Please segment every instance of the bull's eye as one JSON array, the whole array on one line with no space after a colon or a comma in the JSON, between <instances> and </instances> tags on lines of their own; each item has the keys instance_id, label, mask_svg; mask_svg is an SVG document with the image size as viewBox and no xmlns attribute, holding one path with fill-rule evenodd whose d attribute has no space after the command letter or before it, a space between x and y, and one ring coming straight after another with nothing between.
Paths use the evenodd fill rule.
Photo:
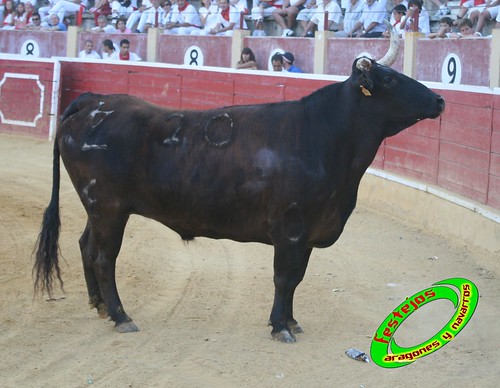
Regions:
<instances>
[{"instance_id":1,"label":"bull's eye","mask_svg":"<svg viewBox=\"0 0 500 388\"><path fill-rule=\"evenodd\" d=\"M383 80L384 86L388 87L392 85L394 81L392 77L389 76L385 76Z\"/></svg>"}]
</instances>

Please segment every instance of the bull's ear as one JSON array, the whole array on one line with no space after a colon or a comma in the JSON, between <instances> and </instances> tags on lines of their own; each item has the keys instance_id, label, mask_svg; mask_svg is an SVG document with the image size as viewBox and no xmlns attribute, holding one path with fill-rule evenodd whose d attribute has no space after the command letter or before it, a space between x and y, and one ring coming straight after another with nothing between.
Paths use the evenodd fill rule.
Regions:
<instances>
[{"instance_id":1,"label":"bull's ear","mask_svg":"<svg viewBox=\"0 0 500 388\"><path fill-rule=\"evenodd\" d=\"M371 96L371 94L373 87L373 83L370 78L370 72L373 64L372 60L366 57L361 57L356 60L353 65L359 75L358 78L358 82L360 86L360 91L363 95L367 96Z\"/></svg>"}]
</instances>

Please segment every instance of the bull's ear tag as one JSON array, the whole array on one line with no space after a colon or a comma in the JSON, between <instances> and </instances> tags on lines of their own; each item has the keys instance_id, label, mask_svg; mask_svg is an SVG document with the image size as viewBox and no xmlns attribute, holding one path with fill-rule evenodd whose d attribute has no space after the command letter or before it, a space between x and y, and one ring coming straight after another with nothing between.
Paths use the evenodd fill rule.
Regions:
<instances>
[{"instance_id":1,"label":"bull's ear tag","mask_svg":"<svg viewBox=\"0 0 500 388\"><path fill-rule=\"evenodd\" d=\"M362 85L360 85L361 90L364 95L367 96L371 96L371 92Z\"/></svg>"}]
</instances>

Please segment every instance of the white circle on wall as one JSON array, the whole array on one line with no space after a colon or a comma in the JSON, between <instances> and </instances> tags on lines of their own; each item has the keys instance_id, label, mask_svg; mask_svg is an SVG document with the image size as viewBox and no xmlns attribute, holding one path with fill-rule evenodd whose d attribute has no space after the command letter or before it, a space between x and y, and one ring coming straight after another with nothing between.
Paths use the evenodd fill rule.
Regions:
<instances>
[{"instance_id":1,"label":"white circle on wall","mask_svg":"<svg viewBox=\"0 0 500 388\"><path fill-rule=\"evenodd\" d=\"M204 64L204 58L203 53L200 47L196 46L193 45L188 48L185 53L184 58L184 64L188 66L203 66Z\"/></svg>"},{"instance_id":2,"label":"white circle on wall","mask_svg":"<svg viewBox=\"0 0 500 388\"><path fill-rule=\"evenodd\" d=\"M277 53L284 54L285 51L281 49L274 49L270 54L268 58L268 71L273 71L273 68L271 58Z\"/></svg>"},{"instance_id":3,"label":"white circle on wall","mask_svg":"<svg viewBox=\"0 0 500 388\"><path fill-rule=\"evenodd\" d=\"M441 82L448 84L461 84L462 67L460 59L456 54L448 54L443 63L441 73Z\"/></svg>"},{"instance_id":4,"label":"white circle on wall","mask_svg":"<svg viewBox=\"0 0 500 388\"><path fill-rule=\"evenodd\" d=\"M41 56L40 55L40 50L39 46L37 42L33 40L27 40L22 44L20 52L21 56L22 55L37 57Z\"/></svg>"}]
</instances>

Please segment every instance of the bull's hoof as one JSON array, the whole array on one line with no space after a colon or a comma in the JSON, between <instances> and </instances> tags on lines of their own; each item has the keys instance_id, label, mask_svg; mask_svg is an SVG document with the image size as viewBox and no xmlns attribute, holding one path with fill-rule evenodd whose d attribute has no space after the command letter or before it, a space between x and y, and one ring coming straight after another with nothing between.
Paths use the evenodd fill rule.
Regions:
<instances>
[{"instance_id":1,"label":"bull's hoof","mask_svg":"<svg viewBox=\"0 0 500 388\"><path fill-rule=\"evenodd\" d=\"M126 333L135 332L139 331L138 327L131 321L126 321L128 322L123 322L115 325L115 330L120 333Z\"/></svg>"},{"instance_id":2,"label":"bull's hoof","mask_svg":"<svg viewBox=\"0 0 500 388\"><path fill-rule=\"evenodd\" d=\"M296 322L292 323L288 323L288 327L290 328L290 332L294 334L299 334L304 333L304 332L300 325Z\"/></svg>"},{"instance_id":3,"label":"bull's hoof","mask_svg":"<svg viewBox=\"0 0 500 388\"><path fill-rule=\"evenodd\" d=\"M96 307L98 315L100 318L104 318L108 317L107 309L104 303L101 303L96 306Z\"/></svg>"},{"instance_id":4,"label":"bull's hoof","mask_svg":"<svg viewBox=\"0 0 500 388\"><path fill-rule=\"evenodd\" d=\"M271 333L273 340L276 340L285 343L292 343L296 342L296 339L294 335L286 329L283 329L279 332Z\"/></svg>"}]
</instances>

